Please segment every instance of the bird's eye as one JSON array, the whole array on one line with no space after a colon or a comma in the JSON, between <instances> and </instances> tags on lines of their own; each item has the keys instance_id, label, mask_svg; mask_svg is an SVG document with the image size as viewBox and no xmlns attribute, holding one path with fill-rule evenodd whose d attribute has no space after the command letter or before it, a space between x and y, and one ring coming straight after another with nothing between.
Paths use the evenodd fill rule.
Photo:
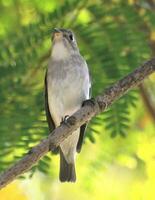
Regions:
<instances>
[{"instance_id":1,"label":"bird's eye","mask_svg":"<svg viewBox=\"0 0 155 200\"><path fill-rule=\"evenodd\" d=\"M72 34L70 34L69 37L69 38L72 42L74 39Z\"/></svg>"}]
</instances>

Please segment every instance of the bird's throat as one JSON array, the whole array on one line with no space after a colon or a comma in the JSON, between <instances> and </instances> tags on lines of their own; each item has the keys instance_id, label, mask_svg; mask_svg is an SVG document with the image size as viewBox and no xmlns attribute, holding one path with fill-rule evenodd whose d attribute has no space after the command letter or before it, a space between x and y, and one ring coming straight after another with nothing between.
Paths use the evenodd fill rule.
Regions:
<instances>
[{"instance_id":1,"label":"bird's throat","mask_svg":"<svg viewBox=\"0 0 155 200\"><path fill-rule=\"evenodd\" d=\"M58 41L60 42L56 42L53 46L52 50L52 54L51 55L53 59L58 60L66 59L69 55L69 53L67 49L63 43L62 41Z\"/></svg>"}]
</instances>

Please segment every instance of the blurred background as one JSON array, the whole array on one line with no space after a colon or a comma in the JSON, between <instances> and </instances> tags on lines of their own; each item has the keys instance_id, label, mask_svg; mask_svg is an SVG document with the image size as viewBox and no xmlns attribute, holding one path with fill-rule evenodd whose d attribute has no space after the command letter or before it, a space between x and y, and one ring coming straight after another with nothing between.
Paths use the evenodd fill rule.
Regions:
<instances>
[{"instance_id":1,"label":"blurred background","mask_svg":"<svg viewBox=\"0 0 155 200\"><path fill-rule=\"evenodd\" d=\"M58 0L0 0L0 173L20 158L33 146L49 134L44 111L44 77L50 54L51 44L51 33L53 28L60 27L72 29L76 36L81 53L87 61L92 76L93 96L95 96L113 83L118 80L155 55L155 0ZM58 181L59 161L58 156L49 154L42 159L28 172L0 192L0 199L5 200L82 200L102 200L155 200L155 194L155 113L155 73L142 84L123 97L104 113L90 121L82 151L77 157L77 180L75 184L68 183L62 184Z\"/></svg>"}]
</instances>

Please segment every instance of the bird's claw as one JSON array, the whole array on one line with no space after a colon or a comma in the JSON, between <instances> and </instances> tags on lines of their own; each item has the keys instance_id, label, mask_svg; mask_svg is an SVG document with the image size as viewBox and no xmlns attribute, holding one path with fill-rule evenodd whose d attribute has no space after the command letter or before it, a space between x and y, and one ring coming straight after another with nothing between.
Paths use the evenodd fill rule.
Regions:
<instances>
[{"instance_id":1,"label":"bird's claw","mask_svg":"<svg viewBox=\"0 0 155 200\"><path fill-rule=\"evenodd\" d=\"M60 124L61 126L61 124L65 124L66 126L70 127L70 125L74 125L76 120L75 117L67 115L63 118L62 119L62 120Z\"/></svg>"},{"instance_id":2,"label":"bird's claw","mask_svg":"<svg viewBox=\"0 0 155 200\"><path fill-rule=\"evenodd\" d=\"M62 120L60 124L67 124L67 121L69 117L69 115L67 115L63 118L62 116Z\"/></svg>"}]
</instances>

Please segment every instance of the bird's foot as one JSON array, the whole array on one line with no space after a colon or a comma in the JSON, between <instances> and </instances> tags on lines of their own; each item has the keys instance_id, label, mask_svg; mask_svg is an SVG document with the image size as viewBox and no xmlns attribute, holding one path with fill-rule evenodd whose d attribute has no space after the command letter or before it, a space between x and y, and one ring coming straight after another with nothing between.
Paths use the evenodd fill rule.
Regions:
<instances>
[{"instance_id":1,"label":"bird's foot","mask_svg":"<svg viewBox=\"0 0 155 200\"><path fill-rule=\"evenodd\" d=\"M64 124L69 127L72 125L74 125L76 120L75 121L75 117L67 115L63 118L62 119L62 120L60 124L60 125Z\"/></svg>"},{"instance_id":2,"label":"bird's foot","mask_svg":"<svg viewBox=\"0 0 155 200\"><path fill-rule=\"evenodd\" d=\"M60 125L63 124L67 124L67 120L69 117L69 115L64 116L66 117L62 117L62 119L60 123Z\"/></svg>"},{"instance_id":3,"label":"bird's foot","mask_svg":"<svg viewBox=\"0 0 155 200\"><path fill-rule=\"evenodd\" d=\"M88 99L84 101L83 100L82 107L87 105L93 107L95 104L95 99L93 98L89 98L91 99Z\"/></svg>"}]
</instances>

